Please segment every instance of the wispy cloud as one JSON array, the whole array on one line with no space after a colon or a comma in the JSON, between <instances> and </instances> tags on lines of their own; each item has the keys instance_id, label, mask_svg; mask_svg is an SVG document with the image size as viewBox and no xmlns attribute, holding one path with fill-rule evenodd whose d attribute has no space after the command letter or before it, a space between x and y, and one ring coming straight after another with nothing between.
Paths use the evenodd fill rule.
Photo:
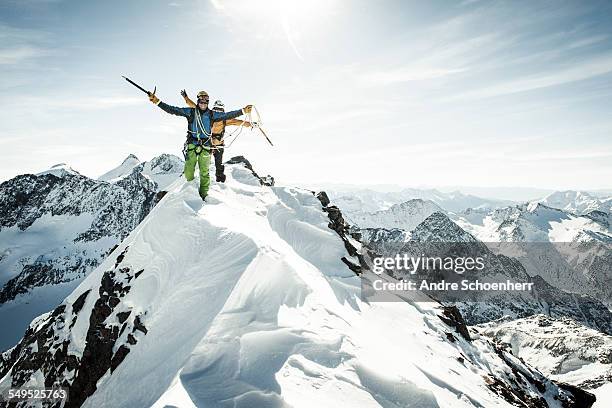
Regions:
<instances>
[{"instance_id":1,"label":"wispy cloud","mask_svg":"<svg viewBox=\"0 0 612 408\"><path fill-rule=\"evenodd\" d=\"M17 28L0 24L0 65L19 65L29 60L49 56L54 54L53 50L49 48L48 43L49 33L43 31Z\"/></svg>"},{"instance_id":2,"label":"wispy cloud","mask_svg":"<svg viewBox=\"0 0 612 408\"><path fill-rule=\"evenodd\" d=\"M606 35L595 35L589 37L581 38L577 40L570 42L567 47L571 49L579 48L588 46L602 42L610 38Z\"/></svg>"},{"instance_id":3,"label":"wispy cloud","mask_svg":"<svg viewBox=\"0 0 612 408\"><path fill-rule=\"evenodd\" d=\"M57 103L63 108L88 109L104 109L140 105L146 103L146 99L134 97L112 96L108 97L96 97L77 100L64 101Z\"/></svg>"},{"instance_id":4,"label":"wispy cloud","mask_svg":"<svg viewBox=\"0 0 612 408\"><path fill-rule=\"evenodd\" d=\"M595 57L568 67L563 68L537 75L533 75L502 82L494 85L466 92L445 98L446 101L463 100L471 100L488 98L519 93L548 87L561 85L573 82L587 79L612 72L612 55L607 55L602 57Z\"/></svg>"},{"instance_id":5,"label":"wispy cloud","mask_svg":"<svg viewBox=\"0 0 612 408\"><path fill-rule=\"evenodd\" d=\"M40 106L40 98L32 96L24 96L17 98L13 98L10 105L15 108L23 107L24 110L29 106L37 106L37 111L41 114L45 111L62 110L66 111L85 110L94 110L120 108L121 107L142 105L147 103L146 98L119 96L92 96L84 98L76 98L68 96L58 96L46 99L44 105Z\"/></svg>"},{"instance_id":6,"label":"wispy cloud","mask_svg":"<svg viewBox=\"0 0 612 408\"><path fill-rule=\"evenodd\" d=\"M466 71L467 68L451 69L428 67L412 67L408 66L387 71L382 71L365 73L360 76L360 79L367 84L376 85L387 85L397 83L415 81L421 81L435 79L459 73Z\"/></svg>"},{"instance_id":7,"label":"wispy cloud","mask_svg":"<svg viewBox=\"0 0 612 408\"><path fill-rule=\"evenodd\" d=\"M612 158L612 150L602 149L579 150L573 149L549 151L540 153L519 155L513 158L514 161L526 161L530 162L553 161L582 160L588 160L602 158Z\"/></svg>"},{"instance_id":8,"label":"wispy cloud","mask_svg":"<svg viewBox=\"0 0 612 408\"><path fill-rule=\"evenodd\" d=\"M26 45L27 46L22 46L14 47L10 48L0 49L0 65L17 65L21 64L27 60L48 56L54 54L49 50L40 48Z\"/></svg>"}]
</instances>

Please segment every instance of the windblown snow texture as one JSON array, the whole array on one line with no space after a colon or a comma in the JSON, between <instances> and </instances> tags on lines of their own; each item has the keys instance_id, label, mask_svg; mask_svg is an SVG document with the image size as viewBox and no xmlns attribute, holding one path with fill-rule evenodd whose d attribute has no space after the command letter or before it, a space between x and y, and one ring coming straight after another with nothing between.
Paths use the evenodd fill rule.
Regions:
<instances>
[{"instance_id":1,"label":"windblown snow texture","mask_svg":"<svg viewBox=\"0 0 612 408\"><path fill-rule=\"evenodd\" d=\"M196 182L177 181L167 188L169 192L118 248L55 310L34 320L19 344L2 355L0 362L0 391L9 387L61 385L70 389L70 399L64 407L141 407L314 407L563 407L590 406L591 394L553 382L485 339L471 334L457 308L400 301L368 304L360 300L361 281L352 268L365 275L360 243L351 236L339 210L322 193L317 196L307 190L266 185L242 159L227 165L228 183L212 185L208 202L200 201Z\"/></svg>"}]
</instances>

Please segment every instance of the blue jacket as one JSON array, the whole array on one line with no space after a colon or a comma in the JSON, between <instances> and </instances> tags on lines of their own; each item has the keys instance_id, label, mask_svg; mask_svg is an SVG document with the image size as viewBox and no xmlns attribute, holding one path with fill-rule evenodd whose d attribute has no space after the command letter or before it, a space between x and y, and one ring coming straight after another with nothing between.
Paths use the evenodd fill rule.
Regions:
<instances>
[{"instance_id":1,"label":"blue jacket","mask_svg":"<svg viewBox=\"0 0 612 408\"><path fill-rule=\"evenodd\" d=\"M210 134L211 135L212 122L226 120L235 118L243 114L242 110L238 110L226 112L219 112L210 110L202 111L197 108L186 107L182 108L169 105L161 101L158 105L161 109L168 113L186 118L188 122L187 138L188 142L196 145L200 142L205 146L211 146Z\"/></svg>"}]
</instances>

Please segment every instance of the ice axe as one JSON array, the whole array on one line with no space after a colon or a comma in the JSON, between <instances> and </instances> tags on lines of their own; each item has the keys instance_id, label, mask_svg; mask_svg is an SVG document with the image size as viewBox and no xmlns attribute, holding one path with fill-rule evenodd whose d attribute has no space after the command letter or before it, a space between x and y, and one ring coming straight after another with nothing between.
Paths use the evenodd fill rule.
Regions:
<instances>
[{"instance_id":1,"label":"ice axe","mask_svg":"<svg viewBox=\"0 0 612 408\"><path fill-rule=\"evenodd\" d=\"M266 139L270 144L272 146L274 146L270 139L268 137L264 130L258 125L257 127L261 132Z\"/></svg>"},{"instance_id":2,"label":"ice axe","mask_svg":"<svg viewBox=\"0 0 612 408\"><path fill-rule=\"evenodd\" d=\"M256 107L254 105L253 108L257 114L258 120L259 121L253 122L254 127L258 128L266 139L270 144L271 146L275 146L273 144L265 132L261 127L260 121L261 117Z\"/></svg>"},{"instance_id":3,"label":"ice axe","mask_svg":"<svg viewBox=\"0 0 612 408\"><path fill-rule=\"evenodd\" d=\"M149 97L151 94L155 94L156 90L156 87L155 87L153 92L148 91L136 83L125 76L122 76L123 78L135 87L137 88L148 95Z\"/></svg>"}]
</instances>

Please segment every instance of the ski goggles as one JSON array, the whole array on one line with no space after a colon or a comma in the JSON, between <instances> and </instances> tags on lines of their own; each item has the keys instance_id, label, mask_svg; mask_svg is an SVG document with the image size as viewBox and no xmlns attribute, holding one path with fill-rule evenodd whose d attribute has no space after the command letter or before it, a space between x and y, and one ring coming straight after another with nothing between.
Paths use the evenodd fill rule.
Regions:
<instances>
[{"instance_id":1,"label":"ski goggles","mask_svg":"<svg viewBox=\"0 0 612 408\"><path fill-rule=\"evenodd\" d=\"M196 99L198 100L198 103L204 102L202 103L207 103L209 102L209 98L205 97L200 98Z\"/></svg>"}]
</instances>

